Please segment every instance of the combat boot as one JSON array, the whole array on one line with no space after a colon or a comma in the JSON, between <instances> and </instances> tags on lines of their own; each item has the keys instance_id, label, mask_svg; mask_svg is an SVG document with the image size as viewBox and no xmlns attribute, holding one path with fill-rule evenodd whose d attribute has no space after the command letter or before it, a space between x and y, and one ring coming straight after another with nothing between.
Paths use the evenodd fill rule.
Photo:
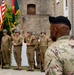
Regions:
<instances>
[{"instance_id":1,"label":"combat boot","mask_svg":"<svg viewBox=\"0 0 74 75\"><path fill-rule=\"evenodd\" d=\"M34 64L32 64L31 67L31 71L34 71Z\"/></svg>"},{"instance_id":2,"label":"combat boot","mask_svg":"<svg viewBox=\"0 0 74 75\"><path fill-rule=\"evenodd\" d=\"M34 71L34 67L33 68L32 66L31 71Z\"/></svg>"},{"instance_id":3,"label":"combat boot","mask_svg":"<svg viewBox=\"0 0 74 75\"><path fill-rule=\"evenodd\" d=\"M27 71L31 71L31 65L27 70Z\"/></svg>"},{"instance_id":4,"label":"combat boot","mask_svg":"<svg viewBox=\"0 0 74 75\"><path fill-rule=\"evenodd\" d=\"M40 64L41 63L37 62L37 69L40 69Z\"/></svg>"}]
</instances>

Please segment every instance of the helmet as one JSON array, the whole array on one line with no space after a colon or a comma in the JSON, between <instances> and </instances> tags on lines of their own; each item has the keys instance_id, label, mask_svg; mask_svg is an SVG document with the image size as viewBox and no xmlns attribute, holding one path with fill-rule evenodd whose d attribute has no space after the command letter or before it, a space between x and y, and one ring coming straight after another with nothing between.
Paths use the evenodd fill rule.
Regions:
<instances>
[{"instance_id":1,"label":"helmet","mask_svg":"<svg viewBox=\"0 0 74 75\"><path fill-rule=\"evenodd\" d=\"M44 31L43 30L40 34L44 33L46 36L46 32Z\"/></svg>"},{"instance_id":2,"label":"helmet","mask_svg":"<svg viewBox=\"0 0 74 75\"><path fill-rule=\"evenodd\" d=\"M4 28L3 33L7 33L7 30L5 29Z\"/></svg>"},{"instance_id":3,"label":"helmet","mask_svg":"<svg viewBox=\"0 0 74 75\"><path fill-rule=\"evenodd\" d=\"M15 30L15 33L20 33L20 30Z\"/></svg>"},{"instance_id":4,"label":"helmet","mask_svg":"<svg viewBox=\"0 0 74 75\"><path fill-rule=\"evenodd\" d=\"M15 31L18 29L13 29L12 32L15 33Z\"/></svg>"},{"instance_id":5,"label":"helmet","mask_svg":"<svg viewBox=\"0 0 74 75\"><path fill-rule=\"evenodd\" d=\"M34 33L31 31L26 32L32 35Z\"/></svg>"}]
</instances>

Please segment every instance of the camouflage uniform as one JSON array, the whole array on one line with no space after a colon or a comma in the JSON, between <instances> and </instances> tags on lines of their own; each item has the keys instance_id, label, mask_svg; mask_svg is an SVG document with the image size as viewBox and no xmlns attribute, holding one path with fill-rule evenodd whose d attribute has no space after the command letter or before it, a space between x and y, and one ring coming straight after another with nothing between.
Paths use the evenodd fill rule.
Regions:
<instances>
[{"instance_id":1,"label":"camouflage uniform","mask_svg":"<svg viewBox=\"0 0 74 75\"><path fill-rule=\"evenodd\" d=\"M45 55L45 63L46 75L74 75L74 40L70 40L68 36L64 36L60 38L56 41L56 42L51 45L51 47L49 47Z\"/></svg>"}]
</instances>

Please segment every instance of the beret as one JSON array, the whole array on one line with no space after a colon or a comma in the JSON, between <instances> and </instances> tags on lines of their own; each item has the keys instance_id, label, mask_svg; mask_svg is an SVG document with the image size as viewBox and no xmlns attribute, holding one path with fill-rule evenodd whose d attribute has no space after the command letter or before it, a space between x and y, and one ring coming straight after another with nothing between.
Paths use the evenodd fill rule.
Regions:
<instances>
[{"instance_id":1,"label":"beret","mask_svg":"<svg viewBox=\"0 0 74 75\"><path fill-rule=\"evenodd\" d=\"M56 16L58 17L49 16L49 22L52 24L63 24L67 26L69 26L70 30L71 28L71 24L68 18L63 16Z\"/></svg>"}]
</instances>

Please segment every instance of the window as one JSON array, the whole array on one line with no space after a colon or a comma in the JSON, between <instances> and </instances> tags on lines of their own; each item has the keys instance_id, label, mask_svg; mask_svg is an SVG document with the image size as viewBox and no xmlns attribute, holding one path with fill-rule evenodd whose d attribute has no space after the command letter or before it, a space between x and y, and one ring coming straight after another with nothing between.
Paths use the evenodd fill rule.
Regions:
<instances>
[{"instance_id":1,"label":"window","mask_svg":"<svg viewBox=\"0 0 74 75\"><path fill-rule=\"evenodd\" d=\"M28 4L27 7L27 14L30 15L35 15L36 13L36 5L34 4Z\"/></svg>"}]
</instances>

